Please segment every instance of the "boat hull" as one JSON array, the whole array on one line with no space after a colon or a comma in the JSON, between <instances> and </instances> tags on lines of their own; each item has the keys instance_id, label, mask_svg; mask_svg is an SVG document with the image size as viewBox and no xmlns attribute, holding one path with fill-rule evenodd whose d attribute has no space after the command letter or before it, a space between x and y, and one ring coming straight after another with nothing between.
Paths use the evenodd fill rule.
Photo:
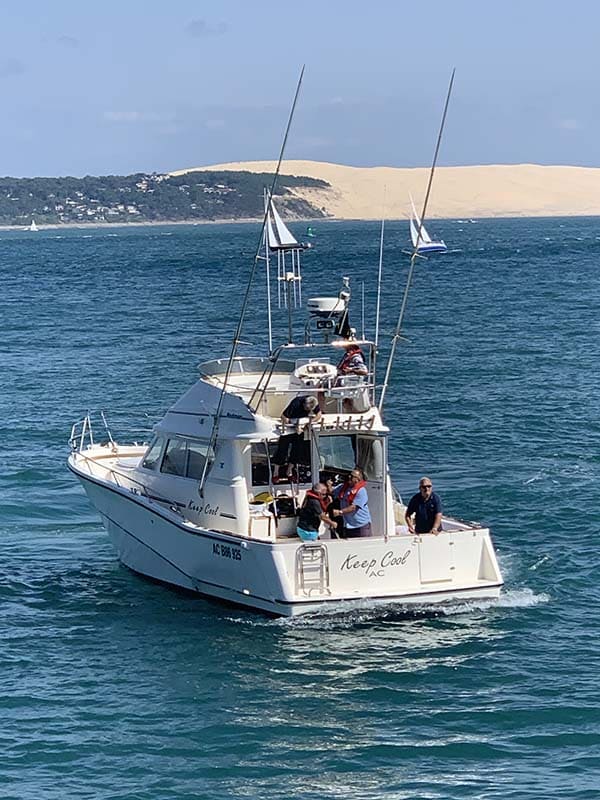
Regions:
<instances>
[{"instance_id":1,"label":"boat hull","mask_svg":"<svg viewBox=\"0 0 600 800\"><path fill-rule=\"evenodd\" d=\"M261 541L200 527L186 521L177 511L112 483L84 473L71 463L70 467L82 483L90 500L99 512L120 561L134 572L167 584L278 616L294 616L329 608L342 610L359 602L377 603L426 604L498 596L502 582L488 530L482 529L433 535L324 541L308 544L296 538L273 542Z\"/></svg>"},{"instance_id":2,"label":"boat hull","mask_svg":"<svg viewBox=\"0 0 600 800\"><path fill-rule=\"evenodd\" d=\"M419 245L417 249L417 253L421 255L424 254L438 252L447 252L447 246L442 243L431 243L433 244Z\"/></svg>"}]
</instances>

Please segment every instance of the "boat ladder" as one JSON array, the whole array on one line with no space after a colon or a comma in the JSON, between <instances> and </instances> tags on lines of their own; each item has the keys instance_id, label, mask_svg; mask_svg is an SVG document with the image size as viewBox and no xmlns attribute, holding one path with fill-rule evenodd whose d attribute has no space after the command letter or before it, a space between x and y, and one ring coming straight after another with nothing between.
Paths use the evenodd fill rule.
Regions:
<instances>
[{"instance_id":1,"label":"boat ladder","mask_svg":"<svg viewBox=\"0 0 600 800\"><path fill-rule=\"evenodd\" d=\"M314 592L318 594L331 594L329 586L329 572L328 553L325 545L317 543L315 544L303 544L296 550L296 568L295 572L296 582L296 593L302 593L309 596Z\"/></svg>"}]
</instances>

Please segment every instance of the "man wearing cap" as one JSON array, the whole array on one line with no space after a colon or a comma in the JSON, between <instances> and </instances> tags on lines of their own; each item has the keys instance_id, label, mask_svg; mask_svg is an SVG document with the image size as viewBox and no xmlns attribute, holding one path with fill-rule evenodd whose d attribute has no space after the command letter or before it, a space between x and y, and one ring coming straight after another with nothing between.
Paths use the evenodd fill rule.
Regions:
<instances>
[{"instance_id":1,"label":"man wearing cap","mask_svg":"<svg viewBox=\"0 0 600 800\"><path fill-rule=\"evenodd\" d=\"M405 514L406 523L410 532L420 534L431 533L436 535L441 531L442 513L442 504L438 495L434 493L431 479L425 476L420 479L419 486L419 492L412 497L407 507Z\"/></svg>"}]
</instances>

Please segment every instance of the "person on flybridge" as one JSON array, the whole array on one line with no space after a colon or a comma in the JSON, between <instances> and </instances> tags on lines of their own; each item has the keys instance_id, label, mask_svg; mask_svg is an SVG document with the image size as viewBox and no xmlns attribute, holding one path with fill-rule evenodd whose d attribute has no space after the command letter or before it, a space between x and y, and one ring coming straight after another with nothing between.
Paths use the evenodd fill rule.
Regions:
<instances>
[{"instance_id":1,"label":"person on flybridge","mask_svg":"<svg viewBox=\"0 0 600 800\"><path fill-rule=\"evenodd\" d=\"M277 482L282 479L281 471L284 466L286 467L286 475L288 479L292 477L294 465L310 465L310 443L304 440L304 430L312 424L321 418L321 410L316 397L309 395L294 397L282 413L281 424L283 432L289 424L295 424L296 428L295 432L289 434L281 433L276 451L272 459L277 468L272 481ZM308 421L303 427L300 423L300 419L308 417Z\"/></svg>"},{"instance_id":2,"label":"person on flybridge","mask_svg":"<svg viewBox=\"0 0 600 800\"><path fill-rule=\"evenodd\" d=\"M337 367L338 375L348 375L352 374L362 376L366 376L368 372L364 356L358 344L348 340L344 345L345 352Z\"/></svg>"},{"instance_id":3,"label":"person on flybridge","mask_svg":"<svg viewBox=\"0 0 600 800\"><path fill-rule=\"evenodd\" d=\"M363 383L367 379L368 369L364 355L359 345L351 339L343 343L345 352L337 367L338 378L335 386L354 386L358 383ZM359 392L355 390L352 395L343 399L342 410L346 413L361 413L367 410L369 406L369 397L366 391Z\"/></svg>"}]
</instances>

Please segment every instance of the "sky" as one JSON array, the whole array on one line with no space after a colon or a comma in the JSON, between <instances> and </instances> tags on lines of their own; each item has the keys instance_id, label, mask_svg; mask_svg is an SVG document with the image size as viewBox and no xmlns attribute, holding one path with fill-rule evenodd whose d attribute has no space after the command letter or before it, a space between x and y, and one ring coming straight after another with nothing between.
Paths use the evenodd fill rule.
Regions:
<instances>
[{"instance_id":1,"label":"sky","mask_svg":"<svg viewBox=\"0 0 600 800\"><path fill-rule=\"evenodd\" d=\"M232 161L277 159L301 66L307 67L285 157L360 166L414 167L430 165L451 70L457 70L438 164L445 166L525 163L600 166L600 4L586 0L559 3L554 0L315 0L170 0L104 0L100 3L63 0L16 3L0 0L0 176L44 176L160 172Z\"/></svg>"}]
</instances>

